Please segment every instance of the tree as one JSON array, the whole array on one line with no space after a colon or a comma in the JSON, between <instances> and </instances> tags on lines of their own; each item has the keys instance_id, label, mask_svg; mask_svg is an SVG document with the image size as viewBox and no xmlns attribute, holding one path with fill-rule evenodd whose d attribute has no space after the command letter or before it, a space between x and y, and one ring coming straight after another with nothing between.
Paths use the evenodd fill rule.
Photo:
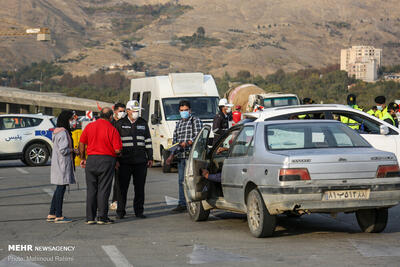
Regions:
<instances>
[{"instance_id":1,"label":"tree","mask_svg":"<svg viewBox=\"0 0 400 267\"><path fill-rule=\"evenodd\" d=\"M205 37L205 31L204 27L200 26L201 27L198 27L196 32L198 37L201 38Z\"/></svg>"}]
</instances>

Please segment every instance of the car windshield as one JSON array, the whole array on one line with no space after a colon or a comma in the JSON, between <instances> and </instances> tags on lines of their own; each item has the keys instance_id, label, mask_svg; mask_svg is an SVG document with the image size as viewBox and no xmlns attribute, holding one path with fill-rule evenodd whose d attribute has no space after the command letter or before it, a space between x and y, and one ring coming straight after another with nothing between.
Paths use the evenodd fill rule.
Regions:
<instances>
[{"instance_id":1,"label":"car windshield","mask_svg":"<svg viewBox=\"0 0 400 267\"><path fill-rule=\"evenodd\" d=\"M293 105L299 105L298 99L295 97L279 97L275 98L268 98L264 99L264 103L263 107L267 108L270 107L288 106Z\"/></svg>"},{"instance_id":2,"label":"car windshield","mask_svg":"<svg viewBox=\"0 0 400 267\"><path fill-rule=\"evenodd\" d=\"M191 106L192 115L199 117L201 119L213 119L217 112L218 107L218 103L219 97L186 97L184 98L164 98L162 101L166 120L179 120L181 119L179 111L179 102L182 100L187 100L190 102Z\"/></svg>"},{"instance_id":3,"label":"car windshield","mask_svg":"<svg viewBox=\"0 0 400 267\"><path fill-rule=\"evenodd\" d=\"M323 148L355 147L370 147L370 144L357 133L345 125L340 123L314 123L309 122L307 123L294 123L269 125L265 126L265 142L268 150L287 150L300 149Z\"/></svg>"}]
</instances>

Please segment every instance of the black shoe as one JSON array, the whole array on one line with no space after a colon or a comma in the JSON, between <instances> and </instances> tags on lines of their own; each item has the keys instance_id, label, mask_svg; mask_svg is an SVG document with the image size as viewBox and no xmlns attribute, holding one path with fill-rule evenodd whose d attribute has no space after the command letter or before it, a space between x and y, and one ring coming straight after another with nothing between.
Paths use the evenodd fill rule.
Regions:
<instances>
[{"instance_id":1,"label":"black shoe","mask_svg":"<svg viewBox=\"0 0 400 267\"><path fill-rule=\"evenodd\" d=\"M117 214L116 218L119 219L124 219L125 217L125 215L119 215Z\"/></svg>"},{"instance_id":2,"label":"black shoe","mask_svg":"<svg viewBox=\"0 0 400 267\"><path fill-rule=\"evenodd\" d=\"M97 224L102 225L109 224L113 224L114 222L114 221L108 218L100 218L97 220Z\"/></svg>"},{"instance_id":3,"label":"black shoe","mask_svg":"<svg viewBox=\"0 0 400 267\"><path fill-rule=\"evenodd\" d=\"M178 206L170 211L173 213L179 213L186 212L187 208L186 206L182 205L178 205Z\"/></svg>"},{"instance_id":4,"label":"black shoe","mask_svg":"<svg viewBox=\"0 0 400 267\"><path fill-rule=\"evenodd\" d=\"M148 217L143 214L139 214L135 216L138 218L144 219Z\"/></svg>"}]
</instances>

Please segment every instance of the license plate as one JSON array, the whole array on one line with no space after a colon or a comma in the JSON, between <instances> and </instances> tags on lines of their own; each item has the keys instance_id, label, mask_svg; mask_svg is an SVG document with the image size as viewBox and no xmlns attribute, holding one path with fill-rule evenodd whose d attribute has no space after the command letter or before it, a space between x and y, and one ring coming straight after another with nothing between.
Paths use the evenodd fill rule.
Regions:
<instances>
[{"instance_id":1,"label":"license plate","mask_svg":"<svg viewBox=\"0 0 400 267\"><path fill-rule=\"evenodd\" d=\"M323 200L328 200L326 201L333 200L356 200L369 199L370 191L369 189L366 189L362 190L342 190L328 191L324 192Z\"/></svg>"}]
</instances>

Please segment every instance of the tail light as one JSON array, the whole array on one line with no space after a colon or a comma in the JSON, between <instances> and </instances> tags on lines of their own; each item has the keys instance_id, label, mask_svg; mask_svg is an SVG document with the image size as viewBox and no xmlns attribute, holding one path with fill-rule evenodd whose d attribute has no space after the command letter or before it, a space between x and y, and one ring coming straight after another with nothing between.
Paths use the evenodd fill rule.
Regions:
<instances>
[{"instance_id":1,"label":"tail light","mask_svg":"<svg viewBox=\"0 0 400 267\"><path fill-rule=\"evenodd\" d=\"M55 129L56 128L51 128L47 130L53 132Z\"/></svg>"},{"instance_id":2,"label":"tail light","mask_svg":"<svg viewBox=\"0 0 400 267\"><path fill-rule=\"evenodd\" d=\"M376 176L378 178L382 178L397 177L399 176L399 172L400 170L398 165L382 165L378 167L378 168Z\"/></svg>"},{"instance_id":3,"label":"tail light","mask_svg":"<svg viewBox=\"0 0 400 267\"><path fill-rule=\"evenodd\" d=\"M300 168L298 169L280 169L279 180L282 181L292 181L307 180L311 180L308 170L305 168Z\"/></svg>"}]
</instances>

